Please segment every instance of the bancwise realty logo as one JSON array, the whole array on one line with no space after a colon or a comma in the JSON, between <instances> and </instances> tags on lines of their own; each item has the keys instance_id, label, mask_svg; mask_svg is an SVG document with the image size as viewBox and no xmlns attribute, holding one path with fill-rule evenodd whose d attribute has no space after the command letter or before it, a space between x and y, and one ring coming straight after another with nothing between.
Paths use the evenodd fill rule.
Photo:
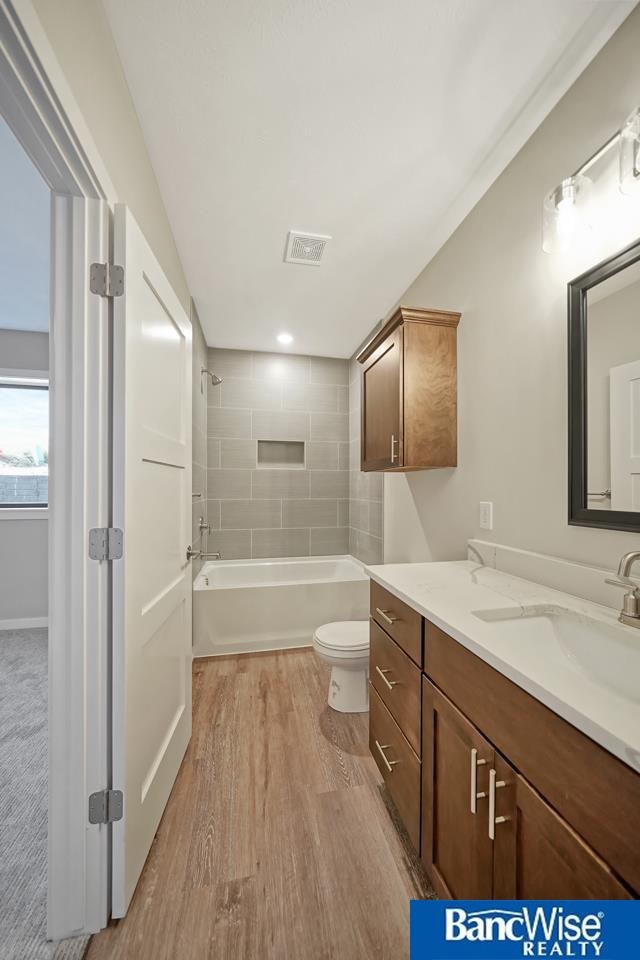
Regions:
<instances>
[{"instance_id":1,"label":"bancwise realty logo","mask_svg":"<svg viewBox=\"0 0 640 960\"><path fill-rule=\"evenodd\" d=\"M640 901L582 901L411 901L411 960L514 960L527 957L582 958L589 960L625 960L639 955Z\"/></svg>"}]
</instances>

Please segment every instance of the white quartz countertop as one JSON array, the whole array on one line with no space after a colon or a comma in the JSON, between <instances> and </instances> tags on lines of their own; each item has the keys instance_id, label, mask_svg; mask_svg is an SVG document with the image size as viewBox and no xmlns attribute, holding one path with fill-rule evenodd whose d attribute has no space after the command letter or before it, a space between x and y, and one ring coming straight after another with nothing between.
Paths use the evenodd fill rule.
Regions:
<instances>
[{"instance_id":1,"label":"white quartz countertop","mask_svg":"<svg viewBox=\"0 0 640 960\"><path fill-rule=\"evenodd\" d=\"M366 569L372 578L467 648L627 764L640 772L640 671L630 677L630 663L633 672L640 661L640 630L618 624L616 611L470 561L452 562L392 564L371 566ZM525 623L533 607L540 613L557 610L568 611L578 625L574 632L578 643L580 638L579 623L603 630L602 644L608 644L607 631L616 638L607 655L607 670L614 679L618 660L623 682L632 692L628 697L599 681L600 677L559 645L550 645L541 633L538 641L532 622ZM509 630L499 621L502 614L509 615ZM494 619L482 620L482 612L486 612Z\"/></svg>"}]
</instances>

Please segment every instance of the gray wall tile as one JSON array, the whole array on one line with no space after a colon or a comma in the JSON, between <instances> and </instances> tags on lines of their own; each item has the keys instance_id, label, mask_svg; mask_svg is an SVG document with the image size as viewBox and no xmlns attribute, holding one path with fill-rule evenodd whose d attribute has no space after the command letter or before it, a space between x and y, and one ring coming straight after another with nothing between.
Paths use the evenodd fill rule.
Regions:
<instances>
[{"instance_id":1,"label":"gray wall tile","mask_svg":"<svg viewBox=\"0 0 640 960\"><path fill-rule=\"evenodd\" d=\"M219 465L224 468L230 468L253 469L256 467L256 441L252 439L234 439L228 438L217 442L220 444L220 458Z\"/></svg>"},{"instance_id":2,"label":"gray wall tile","mask_svg":"<svg viewBox=\"0 0 640 960\"><path fill-rule=\"evenodd\" d=\"M297 410L309 412L338 412L338 387L331 384L318 384L290 383L283 386L283 408L289 410Z\"/></svg>"},{"instance_id":3,"label":"gray wall tile","mask_svg":"<svg viewBox=\"0 0 640 960\"><path fill-rule=\"evenodd\" d=\"M251 554L251 530L218 530L209 538L210 542L210 552L220 552L222 559L230 560L235 559L243 559L250 558Z\"/></svg>"},{"instance_id":4,"label":"gray wall tile","mask_svg":"<svg viewBox=\"0 0 640 960\"><path fill-rule=\"evenodd\" d=\"M251 378L253 374L253 360L251 352L245 351L209 348L208 355L208 368L214 373L223 378Z\"/></svg>"},{"instance_id":5,"label":"gray wall tile","mask_svg":"<svg viewBox=\"0 0 640 960\"><path fill-rule=\"evenodd\" d=\"M227 529L277 528L282 526L282 500L224 500L221 504L221 529ZM292 526L296 524L286 524Z\"/></svg>"},{"instance_id":6,"label":"gray wall tile","mask_svg":"<svg viewBox=\"0 0 640 960\"><path fill-rule=\"evenodd\" d=\"M252 415L250 410L243 410L216 408L208 407L208 436L214 438L251 438L251 421Z\"/></svg>"},{"instance_id":7,"label":"gray wall tile","mask_svg":"<svg viewBox=\"0 0 640 960\"><path fill-rule=\"evenodd\" d=\"M307 440L309 435L309 414L300 412L254 410L252 414L252 436L257 439L268 440Z\"/></svg>"},{"instance_id":8,"label":"gray wall tile","mask_svg":"<svg viewBox=\"0 0 640 960\"><path fill-rule=\"evenodd\" d=\"M343 528L312 528L310 532L310 554L315 556L328 555L340 555L349 553L349 529L345 527Z\"/></svg>"},{"instance_id":9,"label":"gray wall tile","mask_svg":"<svg viewBox=\"0 0 640 960\"><path fill-rule=\"evenodd\" d=\"M348 415L337 413L310 413L310 440L319 440L348 441L349 437Z\"/></svg>"},{"instance_id":10,"label":"gray wall tile","mask_svg":"<svg viewBox=\"0 0 640 960\"><path fill-rule=\"evenodd\" d=\"M310 499L306 500L293 500L283 501L283 527L337 527L338 515L337 500L319 500Z\"/></svg>"},{"instance_id":11,"label":"gray wall tile","mask_svg":"<svg viewBox=\"0 0 640 960\"><path fill-rule=\"evenodd\" d=\"M310 358L305 356L254 352L253 357L253 378L260 380L269 380L281 383L295 382L302 383L309 382L310 376Z\"/></svg>"},{"instance_id":12,"label":"gray wall tile","mask_svg":"<svg viewBox=\"0 0 640 960\"><path fill-rule=\"evenodd\" d=\"M343 499L349 497L349 487L348 472L336 470L334 471L312 471L310 475L310 497L315 498L324 498Z\"/></svg>"},{"instance_id":13,"label":"gray wall tile","mask_svg":"<svg viewBox=\"0 0 640 960\"><path fill-rule=\"evenodd\" d=\"M336 442L330 441L321 441L317 442L311 441L308 445L307 466L312 470L337 470L339 465L339 449L340 445Z\"/></svg>"},{"instance_id":14,"label":"gray wall tile","mask_svg":"<svg viewBox=\"0 0 640 960\"><path fill-rule=\"evenodd\" d=\"M213 499L226 500L251 499L251 471L235 469L216 469L208 471L207 484L208 496Z\"/></svg>"},{"instance_id":15,"label":"gray wall tile","mask_svg":"<svg viewBox=\"0 0 640 960\"><path fill-rule=\"evenodd\" d=\"M265 410L277 410L282 409L283 385L275 382L246 379L227 379L219 387L222 407L241 408Z\"/></svg>"},{"instance_id":16,"label":"gray wall tile","mask_svg":"<svg viewBox=\"0 0 640 960\"><path fill-rule=\"evenodd\" d=\"M252 531L252 557L257 558L286 557L308 556L310 551L310 529L257 529Z\"/></svg>"},{"instance_id":17,"label":"gray wall tile","mask_svg":"<svg viewBox=\"0 0 640 960\"><path fill-rule=\"evenodd\" d=\"M354 507L354 517L368 520L368 480L359 471L359 425L349 434L349 404L359 402L359 391L349 388L350 379L357 381L361 371L345 360L287 354L211 349L205 345L197 362L194 354L194 458L194 480L202 478L205 506L216 532L207 547L232 558L283 556L318 555L325 551L341 553L348 548L351 497L366 505ZM304 442L304 467L262 467L257 464L257 440ZM198 366L206 366L225 379L222 385L199 391L196 385Z\"/></svg>"},{"instance_id":18,"label":"gray wall tile","mask_svg":"<svg viewBox=\"0 0 640 960\"><path fill-rule=\"evenodd\" d=\"M348 361L339 359L318 357L311 357L311 368L310 379L312 383L321 383L342 384L347 385L349 381L349 365Z\"/></svg>"},{"instance_id":19,"label":"gray wall tile","mask_svg":"<svg viewBox=\"0 0 640 960\"><path fill-rule=\"evenodd\" d=\"M305 470L296 469L290 470L278 468L274 469L261 468L252 472L252 498L257 499L268 499L277 498L284 499L309 497L309 473Z\"/></svg>"},{"instance_id":20,"label":"gray wall tile","mask_svg":"<svg viewBox=\"0 0 640 960\"><path fill-rule=\"evenodd\" d=\"M207 502L207 520L210 524L212 530L216 530L220 528L220 501L209 499ZM209 547L211 547L211 542L209 542Z\"/></svg>"},{"instance_id":21,"label":"gray wall tile","mask_svg":"<svg viewBox=\"0 0 640 960\"><path fill-rule=\"evenodd\" d=\"M206 464L209 469L217 469L220 465L220 460L221 440L209 438L207 441L207 455Z\"/></svg>"}]
</instances>

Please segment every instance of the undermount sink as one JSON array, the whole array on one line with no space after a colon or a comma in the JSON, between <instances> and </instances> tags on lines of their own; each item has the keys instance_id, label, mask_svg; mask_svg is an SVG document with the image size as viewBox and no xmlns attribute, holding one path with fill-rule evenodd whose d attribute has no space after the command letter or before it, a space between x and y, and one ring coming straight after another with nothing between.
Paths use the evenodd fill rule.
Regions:
<instances>
[{"instance_id":1,"label":"undermount sink","mask_svg":"<svg viewBox=\"0 0 640 960\"><path fill-rule=\"evenodd\" d=\"M493 626L496 638L506 642L525 642L533 655L539 657L542 652L551 659L560 655L566 663L598 685L635 703L640 703L640 630L598 620L568 608L546 605L527 605L515 608L472 611L475 617Z\"/></svg>"}]
</instances>

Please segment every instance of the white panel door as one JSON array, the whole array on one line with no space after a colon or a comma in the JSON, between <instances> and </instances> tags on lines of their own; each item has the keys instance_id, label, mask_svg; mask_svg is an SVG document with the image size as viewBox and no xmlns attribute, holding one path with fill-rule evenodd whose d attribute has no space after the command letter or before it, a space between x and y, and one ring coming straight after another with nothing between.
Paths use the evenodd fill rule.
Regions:
<instances>
[{"instance_id":1,"label":"white panel door","mask_svg":"<svg viewBox=\"0 0 640 960\"><path fill-rule=\"evenodd\" d=\"M169 796L191 734L191 565L185 558L191 530L191 370L192 337L190 321L128 208L117 204L114 217L114 263L125 266L125 294L114 299L114 525L124 530L124 557L114 562L113 739L113 787L124 791L124 818L113 826L112 916L125 915Z\"/></svg>"},{"instance_id":2,"label":"white panel door","mask_svg":"<svg viewBox=\"0 0 640 960\"><path fill-rule=\"evenodd\" d=\"M611 454L611 506L613 510L640 511L640 360L611 368L610 373L610 432Z\"/></svg>"}]
</instances>

